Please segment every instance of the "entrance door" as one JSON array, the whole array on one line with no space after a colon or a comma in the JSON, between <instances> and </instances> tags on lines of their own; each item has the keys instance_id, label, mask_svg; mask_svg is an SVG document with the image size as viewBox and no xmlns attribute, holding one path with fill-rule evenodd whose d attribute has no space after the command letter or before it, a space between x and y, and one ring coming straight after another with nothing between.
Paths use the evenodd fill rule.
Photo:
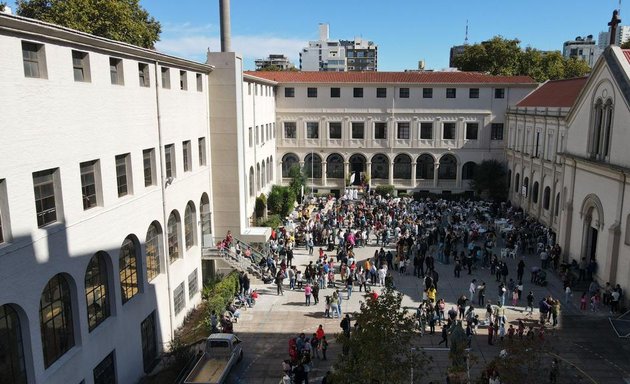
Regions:
<instances>
[{"instance_id":1,"label":"entrance door","mask_svg":"<svg viewBox=\"0 0 630 384\"><path fill-rule=\"evenodd\" d=\"M598 231L598 230L592 227L589 227L588 237L587 250L587 260L596 260L597 249Z\"/></svg>"}]
</instances>

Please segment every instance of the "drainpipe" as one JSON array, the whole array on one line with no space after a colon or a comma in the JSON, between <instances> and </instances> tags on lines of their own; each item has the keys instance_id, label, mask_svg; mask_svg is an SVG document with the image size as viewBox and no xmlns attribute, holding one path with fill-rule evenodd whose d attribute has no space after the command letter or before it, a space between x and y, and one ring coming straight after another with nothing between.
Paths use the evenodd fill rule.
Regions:
<instances>
[{"instance_id":1,"label":"drainpipe","mask_svg":"<svg viewBox=\"0 0 630 384\"><path fill-rule=\"evenodd\" d=\"M161 122L159 91L160 85L158 81L158 62L154 60L155 78L156 78L155 95L157 118L158 149L160 168L160 187L162 202L162 209L164 228L162 235L163 244L167 244L165 238L168 228L165 193L166 183L164 168L162 165L163 153L163 146ZM169 329L171 341L173 339L174 334L173 321L174 323L171 293L170 268L169 255L166 255L166 248L165 251L165 260L167 283L169 314Z\"/></svg>"}]
</instances>

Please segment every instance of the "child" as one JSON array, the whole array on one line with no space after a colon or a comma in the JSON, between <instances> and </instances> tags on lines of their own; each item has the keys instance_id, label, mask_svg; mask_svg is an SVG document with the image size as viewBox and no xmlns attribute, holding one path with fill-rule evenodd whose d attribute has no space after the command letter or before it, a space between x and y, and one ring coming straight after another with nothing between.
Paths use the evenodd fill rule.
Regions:
<instances>
[{"instance_id":1,"label":"child","mask_svg":"<svg viewBox=\"0 0 630 384\"><path fill-rule=\"evenodd\" d=\"M514 336L515 335L515 331L516 331L513 325L511 324L510 324L507 332L508 334L508 339L512 344Z\"/></svg>"},{"instance_id":2,"label":"child","mask_svg":"<svg viewBox=\"0 0 630 384\"><path fill-rule=\"evenodd\" d=\"M581 297L580 300L580 309L582 310L586 310L587 308L587 294L588 293L584 292Z\"/></svg>"},{"instance_id":3,"label":"child","mask_svg":"<svg viewBox=\"0 0 630 384\"><path fill-rule=\"evenodd\" d=\"M514 289L512 293L512 304L513 306L517 306L519 298L519 294L517 289Z\"/></svg>"}]
</instances>

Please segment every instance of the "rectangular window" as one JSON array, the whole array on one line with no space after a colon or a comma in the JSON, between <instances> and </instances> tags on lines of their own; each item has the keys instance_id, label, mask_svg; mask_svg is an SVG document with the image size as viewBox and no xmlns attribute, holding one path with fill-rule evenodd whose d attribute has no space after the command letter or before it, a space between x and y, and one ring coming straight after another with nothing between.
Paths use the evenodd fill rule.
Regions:
<instances>
[{"instance_id":1,"label":"rectangular window","mask_svg":"<svg viewBox=\"0 0 630 384\"><path fill-rule=\"evenodd\" d=\"M196 75L196 79L197 91L199 92L203 92L203 79L202 74L197 73Z\"/></svg>"},{"instance_id":2,"label":"rectangular window","mask_svg":"<svg viewBox=\"0 0 630 384\"><path fill-rule=\"evenodd\" d=\"M98 178L98 160L91 161L80 163L81 181L82 193L83 209L86 210L98 206L98 184L97 186Z\"/></svg>"},{"instance_id":3,"label":"rectangular window","mask_svg":"<svg viewBox=\"0 0 630 384\"><path fill-rule=\"evenodd\" d=\"M295 95L295 89L292 87L286 87L284 90L284 94L285 98L293 98Z\"/></svg>"},{"instance_id":4,"label":"rectangular window","mask_svg":"<svg viewBox=\"0 0 630 384\"><path fill-rule=\"evenodd\" d=\"M397 139L406 140L410 139L410 123L408 122L398 122L397 125Z\"/></svg>"},{"instance_id":5,"label":"rectangular window","mask_svg":"<svg viewBox=\"0 0 630 384\"><path fill-rule=\"evenodd\" d=\"M174 144L170 144L165 146L165 150L164 154L165 158L165 170L167 178L176 178L175 150Z\"/></svg>"},{"instance_id":6,"label":"rectangular window","mask_svg":"<svg viewBox=\"0 0 630 384\"><path fill-rule=\"evenodd\" d=\"M429 122L422 122L420 125L420 139L425 139L429 140L433 139L433 123Z\"/></svg>"},{"instance_id":7,"label":"rectangular window","mask_svg":"<svg viewBox=\"0 0 630 384\"><path fill-rule=\"evenodd\" d=\"M57 201L55 193L55 176L58 171L58 168L35 172L33 174L33 180L37 220L38 226L40 228L57 221Z\"/></svg>"},{"instance_id":8,"label":"rectangular window","mask_svg":"<svg viewBox=\"0 0 630 384\"><path fill-rule=\"evenodd\" d=\"M248 130L249 132L249 147L251 148L253 145L253 128L251 127L250 126Z\"/></svg>"},{"instance_id":9,"label":"rectangular window","mask_svg":"<svg viewBox=\"0 0 630 384\"><path fill-rule=\"evenodd\" d=\"M477 123L466 123L466 140L477 140L478 138L478 130L479 124Z\"/></svg>"},{"instance_id":10,"label":"rectangular window","mask_svg":"<svg viewBox=\"0 0 630 384\"><path fill-rule=\"evenodd\" d=\"M258 145L260 140L260 128L261 127L257 126L255 128L255 141L256 145Z\"/></svg>"},{"instance_id":11,"label":"rectangular window","mask_svg":"<svg viewBox=\"0 0 630 384\"><path fill-rule=\"evenodd\" d=\"M284 138L287 139L296 139L297 135L296 124L296 122L284 122Z\"/></svg>"},{"instance_id":12,"label":"rectangular window","mask_svg":"<svg viewBox=\"0 0 630 384\"><path fill-rule=\"evenodd\" d=\"M206 139L207 138L203 137L202 138L198 138L198 148L199 162L199 166L205 166L207 161L206 156Z\"/></svg>"},{"instance_id":13,"label":"rectangular window","mask_svg":"<svg viewBox=\"0 0 630 384\"><path fill-rule=\"evenodd\" d=\"M114 58L110 58L109 61L110 66L110 70L111 84L114 85L124 85L123 63L122 59Z\"/></svg>"},{"instance_id":14,"label":"rectangular window","mask_svg":"<svg viewBox=\"0 0 630 384\"><path fill-rule=\"evenodd\" d=\"M307 97L310 98L316 98L317 96L317 88L313 87L308 87L307 90Z\"/></svg>"},{"instance_id":15,"label":"rectangular window","mask_svg":"<svg viewBox=\"0 0 630 384\"><path fill-rule=\"evenodd\" d=\"M161 67L161 74L162 88L166 89L170 89L171 88L170 81L170 69L165 67Z\"/></svg>"},{"instance_id":16,"label":"rectangular window","mask_svg":"<svg viewBox=\"0 0 630 384\"><path fill-rule=\"evenodd\" d=\"M35 78L47 78L47 74L44 45L30 42L22 41L22 49L24 73L26 77Z\"/></svg>"},{"instance_id":17,"label":"rectangular window","mask_svg":"<svg viewBox=\"0 0 630 384\"><path fill-rule=\"evenodd\" d=\"M433 96L433 88L423 88L423 98L432 98Z\"/></svg>"},{"instance_id":18,"label":"rectangular window","mask_svg":"<svg viewBox=\"0 0 630 384\"><path fill-rule=\"evenodd\" d=\"M479 97L479 88L470 88L469 91L469 98L472 99L478 99Z\"/></svg>"},{"instance_id":19,"label":"rectangular window","mask_svg":"<svg viewBox=\"0 0 630 384\"><path fill-rule=\"evenodd\" d=\"M130 181L131 183L130 160L130 154L124 154L115 156L116 172L117 182L118 196L122 197L126 195L131 194L131 188Z\"/></svg>"},{"instance_id":20,"label":"rectangular window","mask_svg":"<svg viewBox=\"0 0 630 384\"><path fill-rule=\"evenodd\" d=\"M446 98L456 98L456 88L446 88Z\"/></svg>"},{"instance_id":21,"label":"rectangular window","mask_svg":"<svg viewBox=\"0 0 630 384\"><path fill-rule=\"evenodd\" d=\"M447 122L449 123L443 123L443 139L446 140L453 140L455 139L456 127L456 123L452 122Z\"/></svg>"},{"instance_id":22,"label":"rectangular window","mask_svg":"<svg viewBox=\"0 0 630 384\"><path fill-rule=\"evenodd\" d=\"M144 63L138 63L138 65L139 83L140 87L150 87L149 65Z\"/></svg>"},{"instance_id":23,"label":"rectangular window","mask_svg":"<svg viewBox=\"0 0 630 384\"><path fill-rule=\"evenodd\" d=\"M192 169L192 159L191 142L188 140L182 142L183 156L183 162L184 172L190 172Z\"/></svg>"},{"instance_id":24,"label":"rectangular window","mask_svg":"<svg viewBox=\"0 0 630 384\"><path fill-rule=\"evenodd\" d=\"M319 123L317 122L307 122L306 125L306 129L307 133L306 137L309 139L318 139L319 137Z\"/></svg>"},{"instance_id":25,"label":"rectangular window","mask_svg":"<svg viewBox=\"0 0 630 384\"><path fill-rule=\"evenodd\" d=\"M383 122L375 122L374 125L374 139L386 139L387 137L387 123Z\"/></svg>"},{"instance_id":26,"label":"rectangular window","mask_svg":"<svg viewBox=\"0 0 630 384\"><path fill-rule=\"evenodd\" d=\"M114 352L112 352L104 358L93 370L94 383L108 383L115 384L117 383L116 378L115 365Z\"/></svg>"},{"instance_id":27,"label":"rectangular window","mask_svg":"<svg viewBox=\"0 0 630 384\"><path fill-rule=\"evenodd\" d=\"M356 98L363 98L363 88L353 88L353 97Z\"/></svg>"},{"instance_id":28,"label":"rectangular window","mask_svg":"<svg viewBox=\"0 0 630 384\"><path fill-rule=\"evenodd\" d=\"M196 268L188 277L188 287L189 299L193 300L192 299L198 291L198 271Z\"/></svg>"},{"instance_id":29,"label":"rectangular window","mask_svg":"<svg viewBox=\"0 0 630 384\"><path fill-rule=\"evenodd\" d=\"M410 89L408 88L400 88L399 91L399 98L409 98L410 94Z\"/></svg>"},{"instance_id":30,"label":"rectangular window","mask_svg":"<svg viewBox=\"0 0 630 384\"><path fill-rule=\"evenodd\" d=\"M332 87L330 90L330 97L333 98L339 98L340 96L340 88L336 87Z\"/></svg>"},{"instance_id":31,"label":"rectangular window","mask_svg":"<svg viewBox=\"0 0 630 384\"><path fill-rule=\"evenodd\" d=\"M364 123L362 122L352 122L351 129L352 127L352 139L364 139Z\"/></svg>"},{"instance_id":32,"label":"rectangular window","mask_svg":"<svg viewBox=\"0 0 630 384\"><path fill-rule=\"evenodd\" d=\"M187 72L185 71L180 70L180 90L187 90Z\"/></svg>"},{"instance_id":33,"label":"rectangular window","mask_svg":"<svg viewBox=\"0 0 630 384\"><path fill-rule=\"evenodd\" d=\"M184 282L183 282L175 288L173 295L174 296L173 301L174 299L174 311L176 315L178 314L184 309L185 305Z\"/></svg>"},{"instance_id":34,"label":"rectangular window","mask_svg":"<svg viewBox=\"0 0 630 384\"><path fill-rule=\"evenodd\" d=\"M491 126L491 140L499 140L497 141L503 140L503 132L504 124L502 123L492 123Z\"/></svg>"},{"instance_id":35,"label":"rectangular window","mask_svg":"<svg viewBox=\"0 0 630 384\"><path fill-rule=\"evenodd\" d=\"M494 91L494 95L495 99L503 99L505 96L505 89L503 88L496 88Z\"/></svg>"},{"instance_id":36,"label":"rectangular window","mask_svg":"<svg viewBox=\"0 0 630 384\"><path fill-rule=\"evenodd\" d=\"M75 82L90 82L91 78L90 73L89 58L88 53L79 51L72 50L73 72Z\"/></svg>"},{"instance_id":37,"label":"rectangular window","mask_svg":"<svg viewBox=\"0 0 630 384\"><path fill-rule=\"evenodd\" d=\"M153 148L143 150L143 160L144 180L144 184L146 188L150 186L155 185L155 149Z\"/></svg>"},{"instance_id":38,"label":"rectangular window","mask_svg":"<svg viewBox=\"0 0 630 384\"><path fill-rule=\"evenodd\" d=\"M157 335L155 323L155 312L152 312L141 324L141 337L143 361L144 372L147 373L151 371L155 364L157 357Z\"/></svg>"},{"instance_id":39,"label":"rectangular window","mask_svg":"<svg viewBox=\"0 0 630 384\"><path fill-rule=\"evenodd\" d=\"M377 88L376 91L376 97L379 98L386 98L387 96L387 89L385 88Z\"/></svg>"},{"instance_id":40,"label":"rectangular window","mask_svg":"<svg viewBox=\"0 0 630 384\"><path fill-rule=\"evenodd\" d=\"M342 137L342 123L340 122L329 122L329 138L332 139L341 139Z\"/></svg>"},{"instance_id":41,"label":"rectangular window","mask_svg":"<svg viewBox=\"0 0 630 384\"><path fill-rule=\"evenodd\" d=\"M8 233L5 236L5 231L8 232L7 226L8 219L4 216L8 213L7 205L5 180L0 178L0 244L5 243L3 242L8 241L9 235Z\"/></svg>"}]
</instances>

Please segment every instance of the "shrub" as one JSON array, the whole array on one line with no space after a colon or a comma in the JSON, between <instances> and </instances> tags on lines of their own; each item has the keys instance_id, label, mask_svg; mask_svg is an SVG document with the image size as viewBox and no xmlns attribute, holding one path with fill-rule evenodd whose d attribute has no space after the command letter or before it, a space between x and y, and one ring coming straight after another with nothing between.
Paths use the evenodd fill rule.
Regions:
<instances>
[{"instance_id":1,"label":"shrub","mask_svg":"<svg viewBox=\"0 0 630 384\"><path fill-rule=\"evenodd\" d=\"M394 196L396 190L394 186L392 185L380 185L376 187L375 192L381 196L386 196L388 193L390 196Z\"/></svg>"},{"instance_id":2,"label":"shrub","mask_svg":"<svg viewBox=\"0 0 630 384\"><path fill-rule=\"evenodd\" d=\"M238 279L238 272L234 271L223 278L208 292L204 288L204 295L207 295L208 299L206 310L207 311L204 317L204 324L208 327L210 327L210 319L213 309L219 317L225 311L226 307L233 299L237 293L239 284Z\"/></svg>"},{"instance_id":3,"label":"shrub","mask_svg":"<svg viewBox=\"0 0 630 384\"><path fill-rule=\"evenodd\" d=\"M265 227L278 228L282 223L281 219L280 219L279 215L275 214L273 215L268 215L266 219L263 219L259 220L257 225L261 227Z\"/></svg>"},{"instance_id":4,"label":"shrub","mask_svg":"<svg viewBox=\"0 0 630 384\"><path fill-rule=\"evenodd\" d=\"M255 214L257 218L261 218L264 217L267 207L267 200L265 195L261 194L260 196L256 198L255 205Z\"/></svg>"}]
</instances>

